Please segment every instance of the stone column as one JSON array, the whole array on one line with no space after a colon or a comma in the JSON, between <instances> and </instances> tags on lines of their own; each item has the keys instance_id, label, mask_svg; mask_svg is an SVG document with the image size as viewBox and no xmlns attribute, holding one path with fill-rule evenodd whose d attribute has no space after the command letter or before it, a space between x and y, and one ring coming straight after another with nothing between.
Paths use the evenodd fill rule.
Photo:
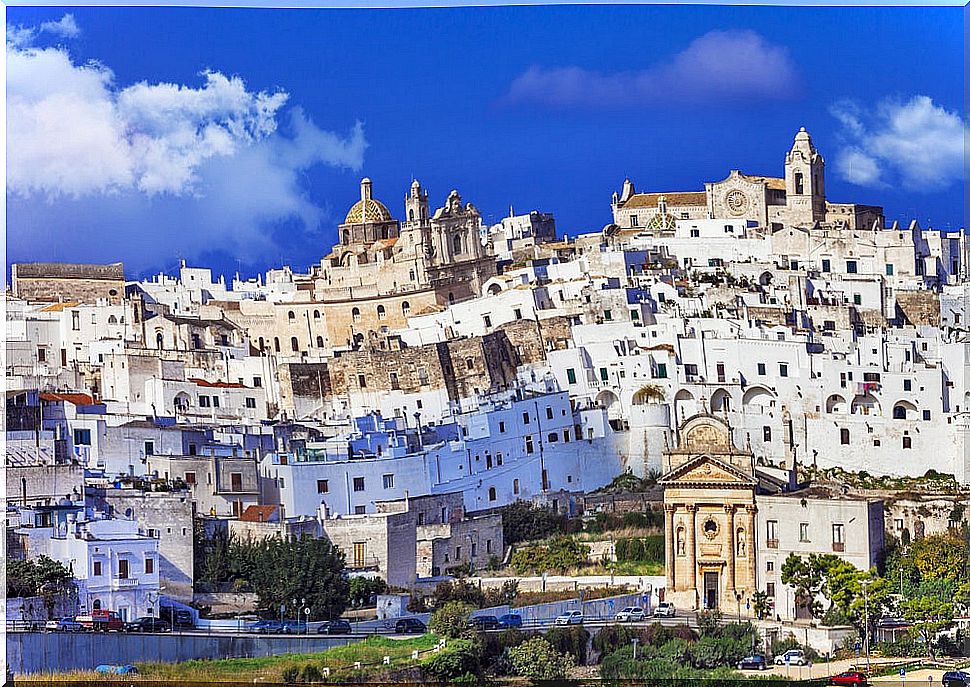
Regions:
<instances>
[{"instance_id":1,"label":"stone column","mask_svg":"<svg viewBox=\"0 0 970 687\"><path fill-rule=\"evenodd\" d=\"M735 601L734 596L736 585L735 574L736 556L737 552L735 519L736 507L733 505L724 505L726 516L728 532L727 540L728 544L727 546L728 550L725 559L726 563L725 574L726 578L724 587L726 596L728 601Z\"/></svg>"},{"instance_id":2,"label":"stone column","mask_svg":"<svg viewBox=\"0 0 970 687\"><path fill-rule=\"evenodd\" d=\"M667 583L667 590L671 592L675 590L676 586L675 555L676 557L676 533L674 525L674 512L676 507L674 504L664 503L665 519L665 533L666 537L665 546L665 568Z\"/></svg>"},{"instance_id":3,"label":"stone column","mask_svg":"<svg viewBox=\"0 0 970 687\"><path fill-rule=\"evenodd\" d=\"M685 547L687 556L686 572L682 589L695 591L695 605L696 603L696 591L697 587L696 580L697 573L696 556L696 520L697 506L689 503L686 507L688 518Z\"/></svg>"},{"instance_id":4,"label":"stone column","mask_svg":"<svg viewBox=\"0 0 970 687\"><path fill-rule=\"evenodd\" d=\"M755 531L756 527L756 516L757 508L754 504L745 506L746 516L746 537L748 584L750 592L757 591L757 543L759 534Z\"/></svg>"}]
</instances>

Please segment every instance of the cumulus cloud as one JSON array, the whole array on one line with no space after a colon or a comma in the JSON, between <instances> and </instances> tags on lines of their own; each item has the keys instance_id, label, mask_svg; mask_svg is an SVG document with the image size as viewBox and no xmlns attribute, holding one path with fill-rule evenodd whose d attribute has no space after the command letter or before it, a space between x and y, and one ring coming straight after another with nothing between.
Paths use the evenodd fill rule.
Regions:
<instances>
[{"instance_id":1,"label":"cumulus cloud","mask_svg":"<svg viewBox=\"0 0 970 687\"><path fill-rule=\"evenodd\" d=\"M861 186L878 187L899 186L912 191L934 191L943 189L963 179L967 124L958 113L949 111L925 95L917 95L908 100L886 99L870 110L864 110L852 101L841 101L830 108L831 113L841 124L841 148L835 157L835 169L846 181Z\"/></svg>"},{"instance_id":2,"label":"cumulus cloud","mask_svg":"<svg viewBox=\"0 0 970 687\"><path fill-rule=\"evenodd\" d=\"M712 103L736 101L782 100L798 96L800 80L786 48L768 43L761 35L751 31L712 31L694 40L688 47L668 61L655 64L642 69L611 73L594 72L575 66L552 68L533 66L513 81L503 100L506 104L533 103L555 107L579 106L596 107L661 107L669 104Z\"/></svg>"},{"instance_id":3,"label":"cumulus cloud","mask_svg":"<svg viewBox=\"0 0 970 687\"><path fill-rule=\"evenodd\" d=\"M96 63L77 64L64 48L7 42L7 128L8 238L11 254L40 258L51 245L68 254L57 259L123 259L137 270L177 254L190 259L216 247L249 261L275 251L274 231L281 225L313 236L328 214L308 196L303 173L317 165L360 170L367 143L359 121L345 134L322 130L299 107L286 108L288 93L250 90L241 78L216 71L202 72L198 84L140 83L121 86L108 66ZM44 32L66 35L77 26L63 19ZM105 245L118 254L108 257Z\"/></svg>"}]
</instances>

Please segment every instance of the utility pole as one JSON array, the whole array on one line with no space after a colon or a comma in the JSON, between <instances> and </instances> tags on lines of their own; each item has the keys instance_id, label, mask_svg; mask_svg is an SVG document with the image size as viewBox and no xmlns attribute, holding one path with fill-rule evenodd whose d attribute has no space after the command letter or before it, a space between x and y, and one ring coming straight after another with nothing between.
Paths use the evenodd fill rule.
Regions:
<instances>
[{"instance_id":1,"label":"utility pole","mask_svg":"<svg viewBox=\"0 0 970 687\"><path fill-rule=\"evenodd\" d=\"M868 604L867 588L871 581L872 580L865 579L861 581L864 598L864 614L865 634L864 638L867 670L867 675L871 675L870 648L870 641L869 637L870 633L869 627Z\"/></svg>"}]
</instances>

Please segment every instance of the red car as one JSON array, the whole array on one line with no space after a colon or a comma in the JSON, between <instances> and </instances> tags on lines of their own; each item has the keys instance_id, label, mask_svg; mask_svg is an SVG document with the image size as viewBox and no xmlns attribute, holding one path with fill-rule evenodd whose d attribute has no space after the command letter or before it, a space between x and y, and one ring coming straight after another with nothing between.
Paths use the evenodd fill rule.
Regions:
<instances>
[{"instance_id":1,"label":"red car","mask_svg":"<svg viewBox=\"0 0 970 687\"><path fill-rule=\"evenodd\" d=\"M858 671L847 671L830 678L829 685L836 685L844 687L865 687L869 684L865 673Z\"/></svg>"}]
</instances>

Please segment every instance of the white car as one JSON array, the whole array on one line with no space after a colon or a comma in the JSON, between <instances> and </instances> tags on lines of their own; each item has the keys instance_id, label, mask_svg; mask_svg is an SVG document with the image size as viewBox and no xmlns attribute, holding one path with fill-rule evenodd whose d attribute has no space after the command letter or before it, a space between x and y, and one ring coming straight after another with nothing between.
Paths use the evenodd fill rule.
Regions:
<instances>
[{"instance_id":1,"label":"white car","mask_svg":"<svg viewBox=\"0 0 970 687\"><path fill-rule=\"evenodd\" d=\"M779 666L789 664L789 665L802 666L808 665L809 661L804 652L799 649L791 649L783 654L776 656L774 660L775 665Z\"/></svg>"},{"instance_id":2,"label":"white car","mask_svg":"<svg viewBox=\"0 0 970 687\"><path fill-rule=\"evenodd\" d=\"M675 617L676 614L674 605L669 602L660 602L652 615L655 617L666 617L670 618Z\"/></svg>"},{"instance_id":3,"label":"white car","mask_svg":"<svg viewBox=\"0 0 970 687\"><path fill-rule=\"evenodd\" d=\"M567 625L582 624L584 617L582 612L578 610L571 610L573 611L568 611L555 618L555 625Z\"/></svg>"},{"instance_id":4,"label":"white car","mask_svg":"<svg viewBox=\"0 0 970 687\"><path fill-rule=\"evenodd\" d=\"M643 621L645 618L645 612L643 608L638 606L632 606L630 607L625 607L615 615L615 620L618 622L628 622Z\"/></svg>"}]
</instances>

